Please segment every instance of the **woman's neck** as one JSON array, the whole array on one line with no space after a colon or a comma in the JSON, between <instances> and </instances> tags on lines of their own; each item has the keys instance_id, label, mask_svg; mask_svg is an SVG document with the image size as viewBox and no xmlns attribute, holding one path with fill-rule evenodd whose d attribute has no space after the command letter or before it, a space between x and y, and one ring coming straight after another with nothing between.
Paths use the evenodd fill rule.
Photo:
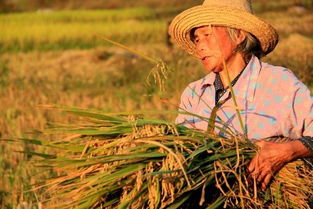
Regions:
<instances>
[{"instance_id":1,"label":"woman's neck","mask_svg":"<svg viewBox=\"0 0 313 209\"><path fill-rule=\"evenodd\" d=\"M226 61L226 69L223 69L219 74L223 84L224 88L226 88L237 76L246 66L247 65L244 58L241 53L236 53L232 58ZM227 72L228 71L230 81L228 78Z\"/></svg>"}]
</instances>

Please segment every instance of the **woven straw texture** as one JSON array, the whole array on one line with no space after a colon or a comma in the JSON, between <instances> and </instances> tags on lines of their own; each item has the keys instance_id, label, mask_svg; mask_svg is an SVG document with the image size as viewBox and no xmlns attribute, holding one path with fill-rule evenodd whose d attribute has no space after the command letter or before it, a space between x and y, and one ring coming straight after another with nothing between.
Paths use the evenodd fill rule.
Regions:
<instances>
[{"instance_id":1,"label":"woven straw texture","mask_svg":"<svg viewBox=\"0 0 313 209\"><path fill-rule=\"evenodd\" d=\"M260 42L262 50L264 54L268 54L274 49L278 42L278 35L275 29L270 25L264 21L260 19L251 13L250 7L245 5L240 7L241 6L234 5L239 8L234 8L233 5L231 6L212 5L208 6L208 1L204 2L205 5L196 6L186 10L181 13L174 18L169 28L169 33L174 41L184 50L193 55L194 55L195 51L195 44L191 40L190 36L190 32L193 28L200 27L206 25L210 25L225 26L238 29L241 29L254 35ZM218 4L232 2L228 0L223 0L223 2Z\"/></svg>"}]
</instances>

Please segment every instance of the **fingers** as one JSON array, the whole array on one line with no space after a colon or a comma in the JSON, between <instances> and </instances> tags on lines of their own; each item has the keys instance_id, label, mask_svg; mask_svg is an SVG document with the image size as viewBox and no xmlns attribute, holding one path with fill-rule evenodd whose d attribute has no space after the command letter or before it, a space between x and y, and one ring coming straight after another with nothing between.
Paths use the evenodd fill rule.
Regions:
<instances>
[{"instance_id":1,"label":"fingers","mask_svg":"<svg viewBox=\"0 0 313 209\"><path fill-rule=\"evenodd\" d=\"M258 169L259 165L259 156L257 153L252 160L251 160L249 165L247 169L250 174L254 172Z\"/></svg>"},{"instance_id":2,"label":"fingers","mask_svg":"<svg viewBox=\"0 0 313 209\"><path fill-rule=\"evenodd\" d=\"M265 177L266 175L267 177L267 173L261 170L256 178L257 182L260 184L262 184L262 182Z\"/></svg>"},{"instance_id":3,"label":"fingers","mask_svg":"<svg viewBox=\"0 0 313 209\"><path fill-rule=\"evenodd\" d=\"M260 185L263 191L266 189L273 175L271 170L266 166L262 162L258 155L256 155L251 161L247 169L248 174L249 172L248 180L251 184L253 181L257 182L258 185Z\"/></svg>"},{"instance_id":4,"label":"fingers","mask_svg":"<svg viewBox=\"0 0 313 209\"><path fill-rule=\"evenodd\" d=\"M249 171L247 172L251 174L255 169L255 160L256 162L255 158L253 158L250 163L247 169Z\"/></svg>"},{"instance_id":5,"label":"fingers","mask_svg":"<svg viewBox=\"0 0 313 209\"><path fill-rule=\"evenodd\" d=\"M257 168L258 168L260 164L259 161L260 160L259 157L260 159L259 153L265 145L266 143L266 141L262 140L258 140L260 141L256 141L255 144L256 145L259 147L259 150L252 160L251 161L248 167L248 172L251 173L255 171L256 169Z\"/></svg>"},{"instance_id":6,"label":"fingers","mask_svg":"<svg viewBox=\"0 0 313 209\"><path fill-rule=\"evenodd\" d=\"M273 174L271 170L264 168L263 169L259 167L255 167L254 165L249 166L249 170L248 168L249 175L248 180L250 183L255 182L260 186L263 191L266 190L266 189L270 182L273 176ZM251 171L253 172L250 172Z\"/></svg>"},{"instance_id":7,"label":"fingers","mask_svg":"<svg viewBox=\"0 0 313 209\"><path fill-rule=\"evenodd\" d=\"M265 169L263 170L261 170L261 171L257 178L257 182L261 185L262 190L265 190L270 181L273 176L273 172L272 174L271 170Z\"/></svg>"},{"instance_id":8,"label":"fingers","mask_svg":"<svg viewBox=\"0 0 313 209\"><path fill-rule=\"evenodd\" d=\"M259 157L255 156L251 161L247 169L248 177L248 182L252 184L254 182L255 182L258 176L258 168L257 164L258 164L257 158Z\"/></svg>"},{"instance_id":9,"label":"fingers","mask_svg":"<svg viewBox=\"0 0 313 209\"><path fill-rule=\"evenodd\" d=\"M266 189L270 182L272 178L272 174L267 174L264 179L261 185L262 190L264 191Z\"/></svg>"}]
</instances>

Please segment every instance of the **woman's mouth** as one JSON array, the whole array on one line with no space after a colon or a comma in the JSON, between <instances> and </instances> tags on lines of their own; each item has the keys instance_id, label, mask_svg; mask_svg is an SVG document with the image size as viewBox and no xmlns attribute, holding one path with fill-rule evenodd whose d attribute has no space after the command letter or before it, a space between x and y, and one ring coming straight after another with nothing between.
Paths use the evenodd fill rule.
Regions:
<instances>
[{"instance_id":1,"label":"woman's mouth","mask_svg":"<svg viewBox=\"0 0 313 209\"><path fill-rule=\"evenodd\" d=\"M208 57L209 56L205 56L201 58L202 61L206 60Z\"/></svg>"}]
</instances>

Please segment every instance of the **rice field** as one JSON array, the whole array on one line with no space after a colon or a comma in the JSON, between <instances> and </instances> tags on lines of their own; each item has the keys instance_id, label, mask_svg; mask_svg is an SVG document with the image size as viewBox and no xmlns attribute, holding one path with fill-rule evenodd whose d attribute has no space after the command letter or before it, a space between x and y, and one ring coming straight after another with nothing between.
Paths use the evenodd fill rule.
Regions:
<instances>
[{"instance_id":1,"label":"rice field","mask_svg":"<svg viewBox=\"0 0 313 209\"><path fill-rule=\"evenodd\" d=\"M86 11L88 10L68 11L44 11L9 14L0 14L0 26L2 30L0 34L0 53L40 50L40 51L63 50L76 48L81 49L88 49L109 44L99 37L99 33L107 37L126 44L155 43L165 43L166 34L166 29L168 22L174 14L176 14L183 8L166 9L131 8L133 9L98 10ZM302 10L296 7L290 7L285 9L286 5L277 3L271 6L278 10L265 10L269 12L258 12L262 18L272 23L275 28L279 31L281 36L287 36L291 33L299 33L312 38L310 35L313 28L313 14L306 10ZM256 11L263 9L260 1L256 6Z\"/></svg>"},{"instance_id":2,"label":"rice field","mask_svg":"<svg viewBox=\"0 0 313 209\"><path fill-rule=\"evenodd\" d=\"M131 9L101 10L57 11L0 14L0 94L1 98L0 113L0 134L2 139L16 137L41 137L39 130L43 130L51 122L65 123L77 120L60 112L44 109L41 105L52 104L98 109L108 112L117 111L142 110L176 110L181 92L188 83L199 78L204 75L201 65L194 59L174 47L168 46L166 38L167 22L182 8L163 9L133 8ZM281 38L276 50L264 60L275 64L291 68L311 89L313 85L313 18L312 7L304 7L304 11L296 11L294 7L286 6L285 1L276 1L271 10L263 11L262 4L256 4L256 10L259 15L277 28ZM0 173L4 174L0 179L0 208L21 208L22 204L36 208L40 208L42 198L40 193L30 190L31 186L39 176L49 176L49 173L42 173L29 164L29 156L13 151L26 149L33 150L32 146L24 144L17 146L0 141ZM154 66L152 63L104 41L101 36L120 42L153 58L165 60L169 69L165 83L165 92L161 92L149 74ZM168 120L173 120L175 115L157 115ZM307 0L305 6L311 3Z\"/></svg>"},{"instance_id":3,"label":"rice field","mask_svg":"<svg viewBox=\"0 0 313 209\"><path fill-rule=\"evenodd\" d=\"M0 26L2 30L0 37L0 52L14 51L12 52L38 50L45 51L54 49L91 48L101 45L106 45L107 43L99 38L97 34L103 34L109 38L113 38L118 41L126 43L133 42L131 43L162 42L165 36L154 36L155 31L164 34L166 33L166 17L174 11L167 10L162 11L141 8L135 9L114 10L86 11L57 11L47 12L0 15ZM161 19L156 17L162 16Z\"/></svg>"}]
</instances>

